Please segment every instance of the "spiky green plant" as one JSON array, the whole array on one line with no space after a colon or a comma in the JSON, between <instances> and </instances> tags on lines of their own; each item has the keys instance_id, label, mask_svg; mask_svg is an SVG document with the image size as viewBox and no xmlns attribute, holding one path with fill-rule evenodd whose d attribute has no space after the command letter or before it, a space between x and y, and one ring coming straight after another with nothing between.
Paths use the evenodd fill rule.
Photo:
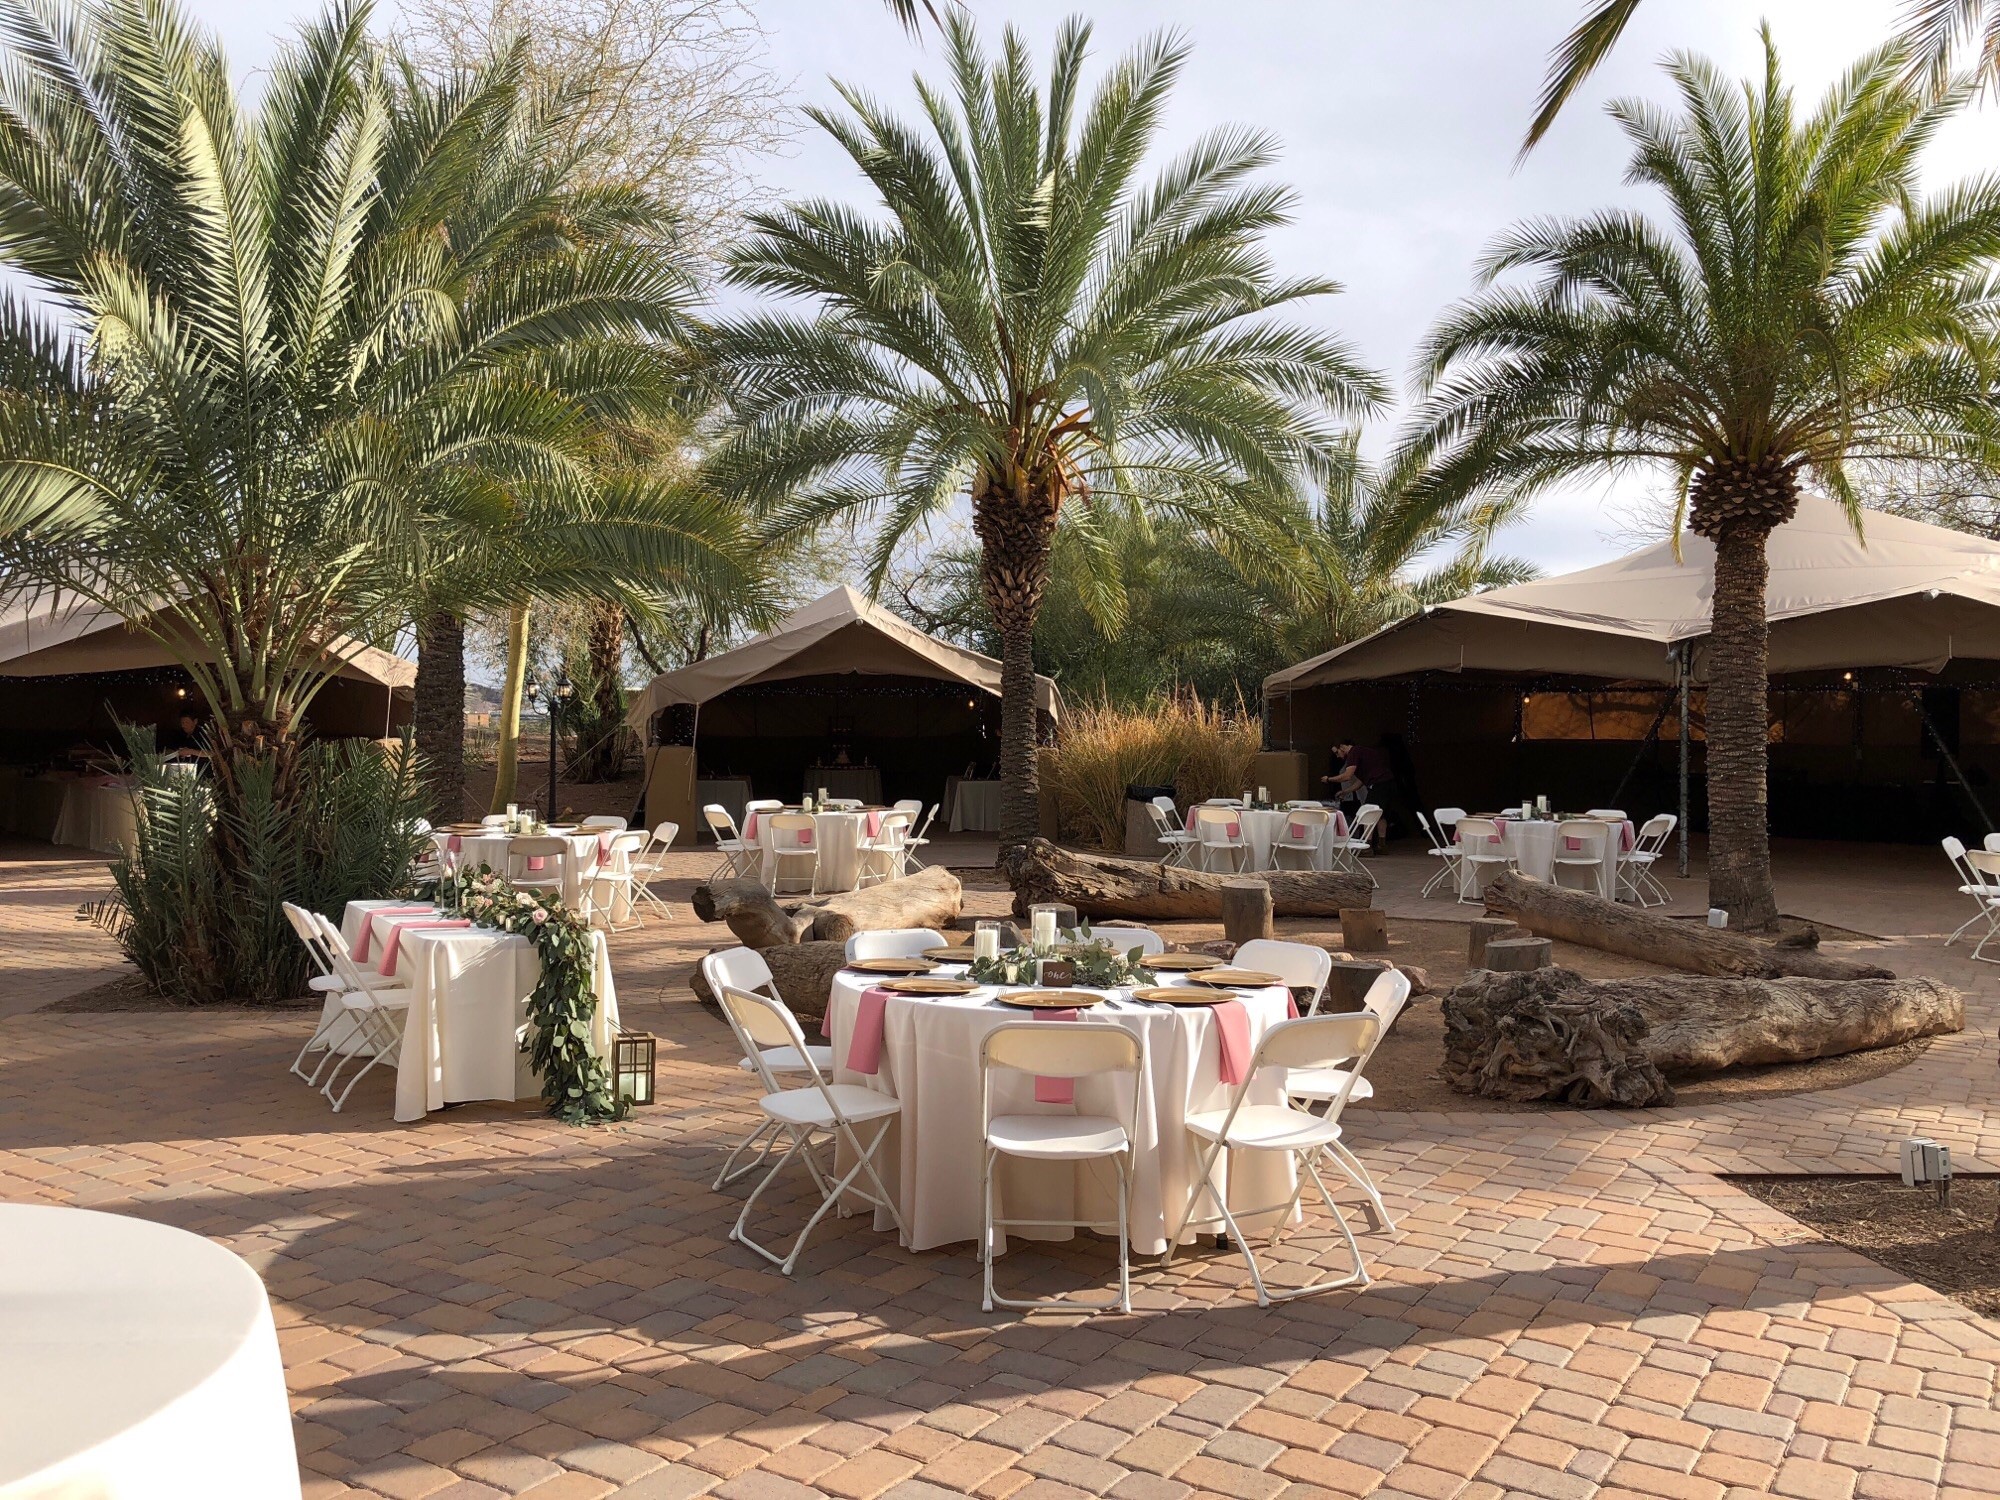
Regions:
<instances>
[{"instance_id":1,"label":"spiky green plant","mask_svg":"<svg viewBox=\"0 0 2000 1500\"><path fill-rule=\"evenodd\" d=\"M1241 129L1210 133L1148 182L1142 170L1187 51L1176 38L1154 39L1116 63L1086 98L1087 24L1071 20L1059 32L1045 85L1037 85L1027 43L1011 28L990 60L965 15L953 9L942 20L949 72L942 86L917 81L923 124L908 125L855 89L844 90L847 111L813 113L866 177L879 213L816 199L757 216L729 271L738 285L811 304L728 319L715 337L716 364L740 422L714 465L718 480L770 512L780 531L859 513L876 521L875 581L907 538L967 499L1002 659L1001 846L1021 846L1037 823L1032 637L1058 520L1066 505L1144 504L1169 523L1243 531L1283 505L1338 441L1331 418L1373 406L1382 388L1336 337L1267 316L1335 285L1277 276L1261 240L1288 217L1289 193L1251 180L1275 155L1268 138Z\"/></svg>"},{"instance_id":2,"label":"spiky green plant","mask_svg":"<svg viewBox=\"0 0 2000 1500\"><path fill-rule=\"evenodd\" d=\"M1992 461L1996 451L1993 259L2000 254L2000 182L1980 178L1926 198L1917 185L1921 153L1964 95L1932 95L1907 79L1905 56L1890 48L1863 57L1809 114L1797 110L1767 31L1763 75L1738 86L1692 55L1671 62L1678 112L1627 101L1610 109L1633 145L1628 177L1664 197L1665 221L1626 211L1526 224L1503 237L1480 268L1488 290L1444 316L1422 352L1428 393L1402 461L1429 470L1414 492L1512 501L1573 475L1641 468L1675 477L1687 526L1715 544L1707 722L1710 898L1740 925L1766 928L1776 917L1766 823L1768 534L1793 514L1801 485L1817 485L1859 514L1847 466L1855 461Z\"/></svg>"}]
</instances>

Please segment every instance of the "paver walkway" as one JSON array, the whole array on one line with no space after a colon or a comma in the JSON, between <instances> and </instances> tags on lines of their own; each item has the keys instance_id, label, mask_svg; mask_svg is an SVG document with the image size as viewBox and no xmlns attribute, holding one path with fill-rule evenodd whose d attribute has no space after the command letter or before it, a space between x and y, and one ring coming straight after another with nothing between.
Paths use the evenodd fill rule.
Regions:
<instances>
[{"instance_id":1,"label":"paver walkway","mask_svg":"<svg viewBox=\"0 0 2000 1500\"><path fill-rule=\"evenodd\" d=\"M626 1018L664 1035L662 1105L608 1130L570 1131L520 1106L465 1106L409 1127L387 1121L389 1080L336 1117L285 1072L303 1021L253 1012L14 1015L0 1021L0 1196L128 1211L213 1235L265 1274L281 1326L309 1494L416 1497L771 1496L1417 1496L1926 1497L2000 1494L2000 1327L1816 1237L1715 1176L1727 1171L1886 1170L1897 1138L1922 1131L1950 1141L1965 1167L2000 1164L1992 973L1915 931L1893 961L1970 987L1973 1025L1903 1070L1835 1093L1634 1115L1367 1114L1349 1120L1401 1223L1365 1238L1376 1286L1260 1312L1246 1296L1241 1259L1208 1252L1139 1276L1139 1313L1088 1320L981 1315L970 1247L911 1255L855 1218L831 1225L790 1281L724 1241L740 1197L708 1191L721 1146L746 1127L748 1095L718 1023L686 999L679 976L711 935L681 926L618 942ZM0 900L10 949L28 939L105 964L107 949L54 904ZM1110 1262L1101 1243L1010 1254L1003 1275L1095 1285ZM1899 896L1853 892L1856 908L1944 916L1943 881L1914 862ZM0 1016L49 970L5 957ZM1336 1239L1311 1232L1288 1241L1281 1257L1334 1263ZM33 889L49 872L0 863L0 890Z\"/></svg>"}]
</instances>

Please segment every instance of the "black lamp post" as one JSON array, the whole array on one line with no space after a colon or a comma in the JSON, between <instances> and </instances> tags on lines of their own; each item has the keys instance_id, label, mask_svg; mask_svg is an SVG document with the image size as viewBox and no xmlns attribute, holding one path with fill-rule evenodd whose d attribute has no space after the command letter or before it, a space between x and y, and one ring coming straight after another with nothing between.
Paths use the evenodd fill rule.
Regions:
<instances>
[{"instance_id":1,"label":"black lamp post","mask_svg":"<svg viewBox=\"0 0 2000 1500\"><path fill-rule=\"evenodd\" d=\"M562 707L574 694L574 686L564 674L548 689L545 707L549 723L549 778L547 807L544 823L557 816L557 760L559 717ZM532 703L543 696L543 690L539 683L530 682L525 689L525 696Z\"/></svg>"}]
</instances>

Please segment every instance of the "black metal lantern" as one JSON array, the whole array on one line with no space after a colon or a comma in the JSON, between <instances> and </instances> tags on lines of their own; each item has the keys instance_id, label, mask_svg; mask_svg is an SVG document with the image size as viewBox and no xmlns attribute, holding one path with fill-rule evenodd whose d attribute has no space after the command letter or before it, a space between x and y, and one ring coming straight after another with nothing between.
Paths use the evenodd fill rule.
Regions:
<instances>
[{"instance_id":1,"label":"black metal lantern","mask_svg":"<svg viewBox=\"0 0 2000 1500\"><path fill-rule=\"evenodd\" d=\"M649 1105L655 1102L656 1039L648 1032L619 1032L614 1049L614 1071L617 1096L635 1105Z\"/></svg>"}]
</instances>

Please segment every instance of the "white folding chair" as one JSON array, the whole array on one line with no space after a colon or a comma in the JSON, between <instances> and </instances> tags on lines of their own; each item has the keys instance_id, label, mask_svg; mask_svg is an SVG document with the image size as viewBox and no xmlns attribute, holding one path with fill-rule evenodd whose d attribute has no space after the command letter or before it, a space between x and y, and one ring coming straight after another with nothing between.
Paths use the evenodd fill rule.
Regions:
<instances>
[{"instance_id":1,"label":"white folding chair","mask_svg":"<svg viewBox=\"0 0 2000 1500\"><path fill-rule=\"evenodd\" d=\"M1144 956L1151 956L1165 951L1165 940L1156 932L1149 928L1119 923L1092 925L1091 936L1106 940L1121 954L1128 954L1135 947L1139 948Z\"/></svg>"},{"instance_id":2,"label":"white folding chair","mask_svg":"<svg viewBox=\"0 0 2000 1500\"><path fill-rule=\"evenodd\" d=\"M787 879L795 882L802 877L798 873L787 874L787 866L804 865L808 894L818 891L820 853L816 818L813 814L777 812L761 814L758 841L770 858L771 876L769 886L775 894Z\"/></svg>"},{"instance_id":3,"label":"white folding chair","mask_svg":"<svg viewBox=\"0 0 2000 1500\"><path fill-rule=\"evenodd\" d=\"M592 815L582 818L577 826L581 830L611 829L617 831L623 831L629 826L626 818L614 815Z\"/></svg>"},{"instance_id":4,"label":"white folding chair","mask_svg":"<svg viewBox=\"0 0 2000 1500\"><path fill-rule=\"evenodd\" d=\"M858 866L857 886L899 878L906 874L912 819L908 813L891 811L881 815L876 834L863 839L857 851Z\"/></svg>"},{"instance_id":5,"label":"white folding chair","mask_svg":"<svg viewBox=\"0 0 2000 1500\"><path fill-rule=\"evenodd\" d=\"M1457 845L1449 841L1420 809L1415 815L1430 845L1427 854L1440 862L1439 868L1429 879L1420 892L1420 897L1427 898L1438 885L1447 881L1457 881L1460 874L1459 858L1460 852Z\"/></svg>"},{"instance_id":6,"label":"white folding chair","mask_svg":"<svg viewBox=\"0 0 2000 1500\"><path fill-rule=\"evenodd\" d=\"M623 931L640 926L637 871L635 861L650 842L650 835L640 831L623 831L615 834L591 871L586 887L590 912L603 915L606 931ZM622 924L615 919L621 895L627 918Z\"/></svg>"},{"instance_id":7,"label":"white folding chair","mask_svg":"<svg viewBox=\"0 0 2000 1500\"><path fill-rule=\"evenodd\" d=\"M1172 826L1166 815L1156 803L1147 803L1147 810L1154 825L1156 841L1161 845L1166 857L1162 862L1168 865L1187 866L1193 846L1196 842L1194 835Z\"/></svg>"},{"instance_id":8,"label":"white folding chair","mask_svg":"<svg viewBox=\"0 0 2000 1500\"><path fill-rule=\"evenodd\" d=\"M1216 1213L1199 1216L1203 1224L1221 1223L1247 1260L1259 1306L1370 1282L1358 1243L1317 1169L1341 1135L1339 1120L1348 1098L1345 1091L1327 1102L1325 1113L1317 1115L1289 1104L1253 1105L1246 1100L1260 1071L1271 1066L1293 1072L1340 1065L1371 1053L1381 1027L1374 1013L1365 1012L1307 1017L1278 1023L1265 1032L1226 1109L1189 1114L1184 1123L1197 1142L1195 1182L1179 1225L1169 1238L1161 1266L1170 1266L1183 1236L1195 1222L1202 1197L1214 1202ZM1298 1210L1308 1178L1315 1185L1347 1245L1355 1266L1352 1274L1273 1292L1267 1287L1254 1249L1237 1218L1275 1214L1269 1243L1275 1248ZM1234 1211L1213 1176L1222 1152L1282 1152L1295 1158L1296 1189L1287 1202Z\"/></svg>"},{"instance_id":9,"label":"white folding chair","mask_svg":"<svg viewBox=\"0 0 2000 1500\"><path fill-rule=\"evenodd\" d=\"M1140 1036L1116 1024L1048 1025L1017 1021L988 1031L981 1044L982 1134L984 1145L981 1171L983 1292L982 1311L997 1307L1074 1312L1130 1311L1129 1218L1131 1174L1145 1049ZM1015 1300L999 1296L994 1289L995 1233L1008 1227L1113 1227L1094 1219L1023 1219L995 1215L994 1170L1002 1156L1043 1163L1081 1163L1087 1169L1108 1159L1115 1167L1120 1281L1116 1297L1101 1304L1067 1299ZM994 1114L994 1073L998 1071L1075 1081L1103 1076L1126 1076L1122 1093L1128 1101L1122 1121L1110 1114Z\"/></svg>"},{"instance_id":10,"label":"white folding chair","mask_svg":"<svg viewBox=\"0 0 2000 1500\"><path fill-rule=\"evenodd\" d=\"M915 852L931 843L927 835L939 811L939 804L933 803L921 823L905 841L907 868L918 870L926 868Z\"/></svg>"},{"instance_id":11,"label":"white folding chair","mask_svg":"<svg viewBox=\"0 0 2000 1500\"><path fill-rule=\"evenodd\" d=\"M795 1017L781 1001L729 986L720 991L721 1004L767 1092L758 1102L767 1119L791 1136L792 1144L750 1192L729 1235L790 1276L813 1229L850 1194L889 1213L901 1239L907 1235L898 1207L879 1174L875 1156L902 1109L899 1100L862 1086L829 1083L811 1056ZM803 1155L822 1201L782 1256L750 1236L747 1226L758 1199L793 1159ZM806 1085L787 1090L763 1060L767 1049L792 1048L802 1058ZM836 1164L843 1147L853 1165L836 1181L827 1181L836 1166L824 1173L812 1159L814 1140L823 1134L834 1143ZM870 1187L856 1185L865 1174ZM874 1126L865 1139L861 1128Z\"/></svg>"},{"instance_id":12,"label":"white folding chair","mask_svg":"<svg viewBox=\"0 0 2000 1500\"><path fill-rule=\"evenodd\" d=\"M1367 1052L1340 1065L1287 1072L1285 1087L1286 1095L1305 1109L1343 1097L1348 1102L1372 1097L1373 1089L1363 1072L1376 1045L1387 1035L1409 998L1411 987L1408 976L1395 968L1387 968L1373 981L1363 1000L1363 1011L1375 1016L1380 1026ZM1380 1193L1367 1169L1342 1141L1337 1140L1327 1149L1344 1175L1367 1196L1376 1227L1387 1232L1395 1227Z\"/></svg>"},{"instance_id":13,"label":"white folding chair","mask_svg":"<svg viewBox=\"0 0 2000 1500\"><path fill-rule=\"evenodd\" d=\"M1455 824L1455 837L1459 850L1459 899L1460 904L1482 901L1487 869L1494 867L1511 868L1514 861L1497 819L1463 816Z\"/></svg>"},{"instance_id":14,"label":"white folding chair","mask_svg":"<svg viewBox=\"0 0 2000 1500\"><path fill-rule=\"evenodd\" d=\"M1379 805L1369 803L1359 806L1346 838L1335 838L1330 841L1330 868L1348 873L1360 874L1369 879L1372 888L1377 885L1374 875L1361 861L1361 856L1369 850L1373 833L1381 820L1384 811Z\"/></svg>"},{"instance_id":15,"label":"white folding chair","mask_svg":"<svg viewBox=\"0 0 2000 1500\"><path fill-rule=\"evenodd\" d=\"M1978 913L1955 930L1947 940L1947 947L1975 923L1983 919L1988 927L1973 950L1973 957L1980 958L1982 949L2000 930L2000 862L2000 853L1986 850L1968 851L1959 840L1949 837L1942 841L1946 853L1964 878L1959 890L1974 899L1979 908Z\"/></svg>"},{"instance_id":16,"label":"white folding chair","mask_svg":"<svg viewBox=\"0 0 2000 1500\"><path fill-rule=\"evenodd\" d=\"M702 808L703 818L714 836L717 849L725 858L710 874L709 880L749 876L754 878L761 851L743 837L731 815L722 805L710 803Z\"/></svg>"},{"instance_id":17,"label":"white folding chair","mask_svg":"<svg viewBox=\"0 0 2000 1500\"><path fill-rule=\"evenodd\" d=\"M1641 906L1665 904L1673 898L1654 873L1654 866L1665 852L1666 846L1677 825L1677 815L1659 814L1649 819L1639 830L1632 850L1620 852L1619 861L1620 890Z\"/></svg>"},{"instance_id":18,"label":"white folding chair","mask_svg":"<svg viewBox=\"0 0 2000 1500\"><path fill-rule=\"evenodd\" d=\"M1303 989L1309 991L1301 1010L1303 1014L1316 1014L1323 1000L1332 971L1333 961L1330 953L1319 945L1274 939L1253 939L1240 946L1232 961L1235 966L1249 970L1276 973L1293 993Z\"/></svg>"},{"instance_id":19,"label":"white folding chair","mask_svg":"<svg viewBox=\"0 0 2000 1500\"><path fill-rule=\"evenodd\" d=\"M849 960L918 957L928 949L948 946L947 940L940 932L930 929L897 929L853 933L846 942L845 957Z\"/></svg>"},{"instance_id":20,"label":"white folding chair","mask_svg":"<svg viewBox=\"0 0 2000 1500\"><path fill-rule=\"evenodd\" d=\"M1194 835L1199 857L1199 869L1211 871L1219 860L1224 871L1233 873L1248 867L1252 852L1243 832L1241 811L1234 807L1204 803L1189 810L1192 821L1190 830Z\"/></svg>"},{"instance_id":21,"label":"white folding chair","mask_svg":"<svg viewBox=\"0 0 2000 1500\"><path fill-rule=\"evenodd\" d=\"M719 998L726 987L766 994L783 1001L767 963L755 949L740 947L705 954L700 967L712 993ZM768 1116L733 1146L712 1186L717 1191L761 1166L784 1132ZM802 1055L788 1046L764 1050L763 1070L775 1075L803 1071L808 1056L816 1067L830 1074L834 1065L831 1045L814 1043ZM738 1070L763 1076L747 1051L739 1059ZM740 1169L736 1164L743 1152L761 1146L761 1151ZM742 1031L730 1022L739 1042L744 1040Z\"/></svg>"},{"instance_id":22,"label":"white folding chair","mask_svg":"<svg viewBox=\"0 0 2000 1500\"><path fill-rule=\"evenodd\" d=\"M1614 891L1617 855L1617 833L1604 821L1593 818L1564 819L1558 824L1555 833L1551 875L1554 884L1561 887L1564 868L1590 871L1590 893L1601 895L1608 882Z\"/></svg>"},{"instance_id":23,"label":"white folding chair","mask_svg":"<svg viewBox=\"0 0 2000 1500\"><path fill-rule=\"evenodd\" d=\"M667 821L656 826L639 854L632 862L632 892L635 911L641 904L653 908L663 917L672 919L671 906L650 889L652 882L665 877L665 861L678 834L678 823Z\"/></svg>"},{"instance_id":24,"label":"white folding chair","mask_svg":"<svg viewBox=\"0 0 2000 1500\"><path fill-rule=\"evenodd\" d=\"M407 985L388 986L381 975L365 976L354 962L339 929L320 913L309 913L338 976L349 988L337 997L354 1022L357 1047L336 1061L321 1091L338 1113L360 1080L385 1060L392 1068L397 1066L411 994ZM365 1048L368 1061L353 1074L336 1099L333 1091L348 1057L361 1056Z\"/></svg>"},{"instance_id":25,"label":"white folding chair","mask_svg":"<svg viewBox=\"0 0 2000 1500\"><path fill-rule=\"evenodd\" d=\"M1272 868L1286 869L1284 857L1288 852L1300 857L1299 869L1310 870L1317 868L1330 835L1332 814L1323 807L1301 807L1287 810L1283 824L1271 844Z\"/></svg>"}]
</instances>

